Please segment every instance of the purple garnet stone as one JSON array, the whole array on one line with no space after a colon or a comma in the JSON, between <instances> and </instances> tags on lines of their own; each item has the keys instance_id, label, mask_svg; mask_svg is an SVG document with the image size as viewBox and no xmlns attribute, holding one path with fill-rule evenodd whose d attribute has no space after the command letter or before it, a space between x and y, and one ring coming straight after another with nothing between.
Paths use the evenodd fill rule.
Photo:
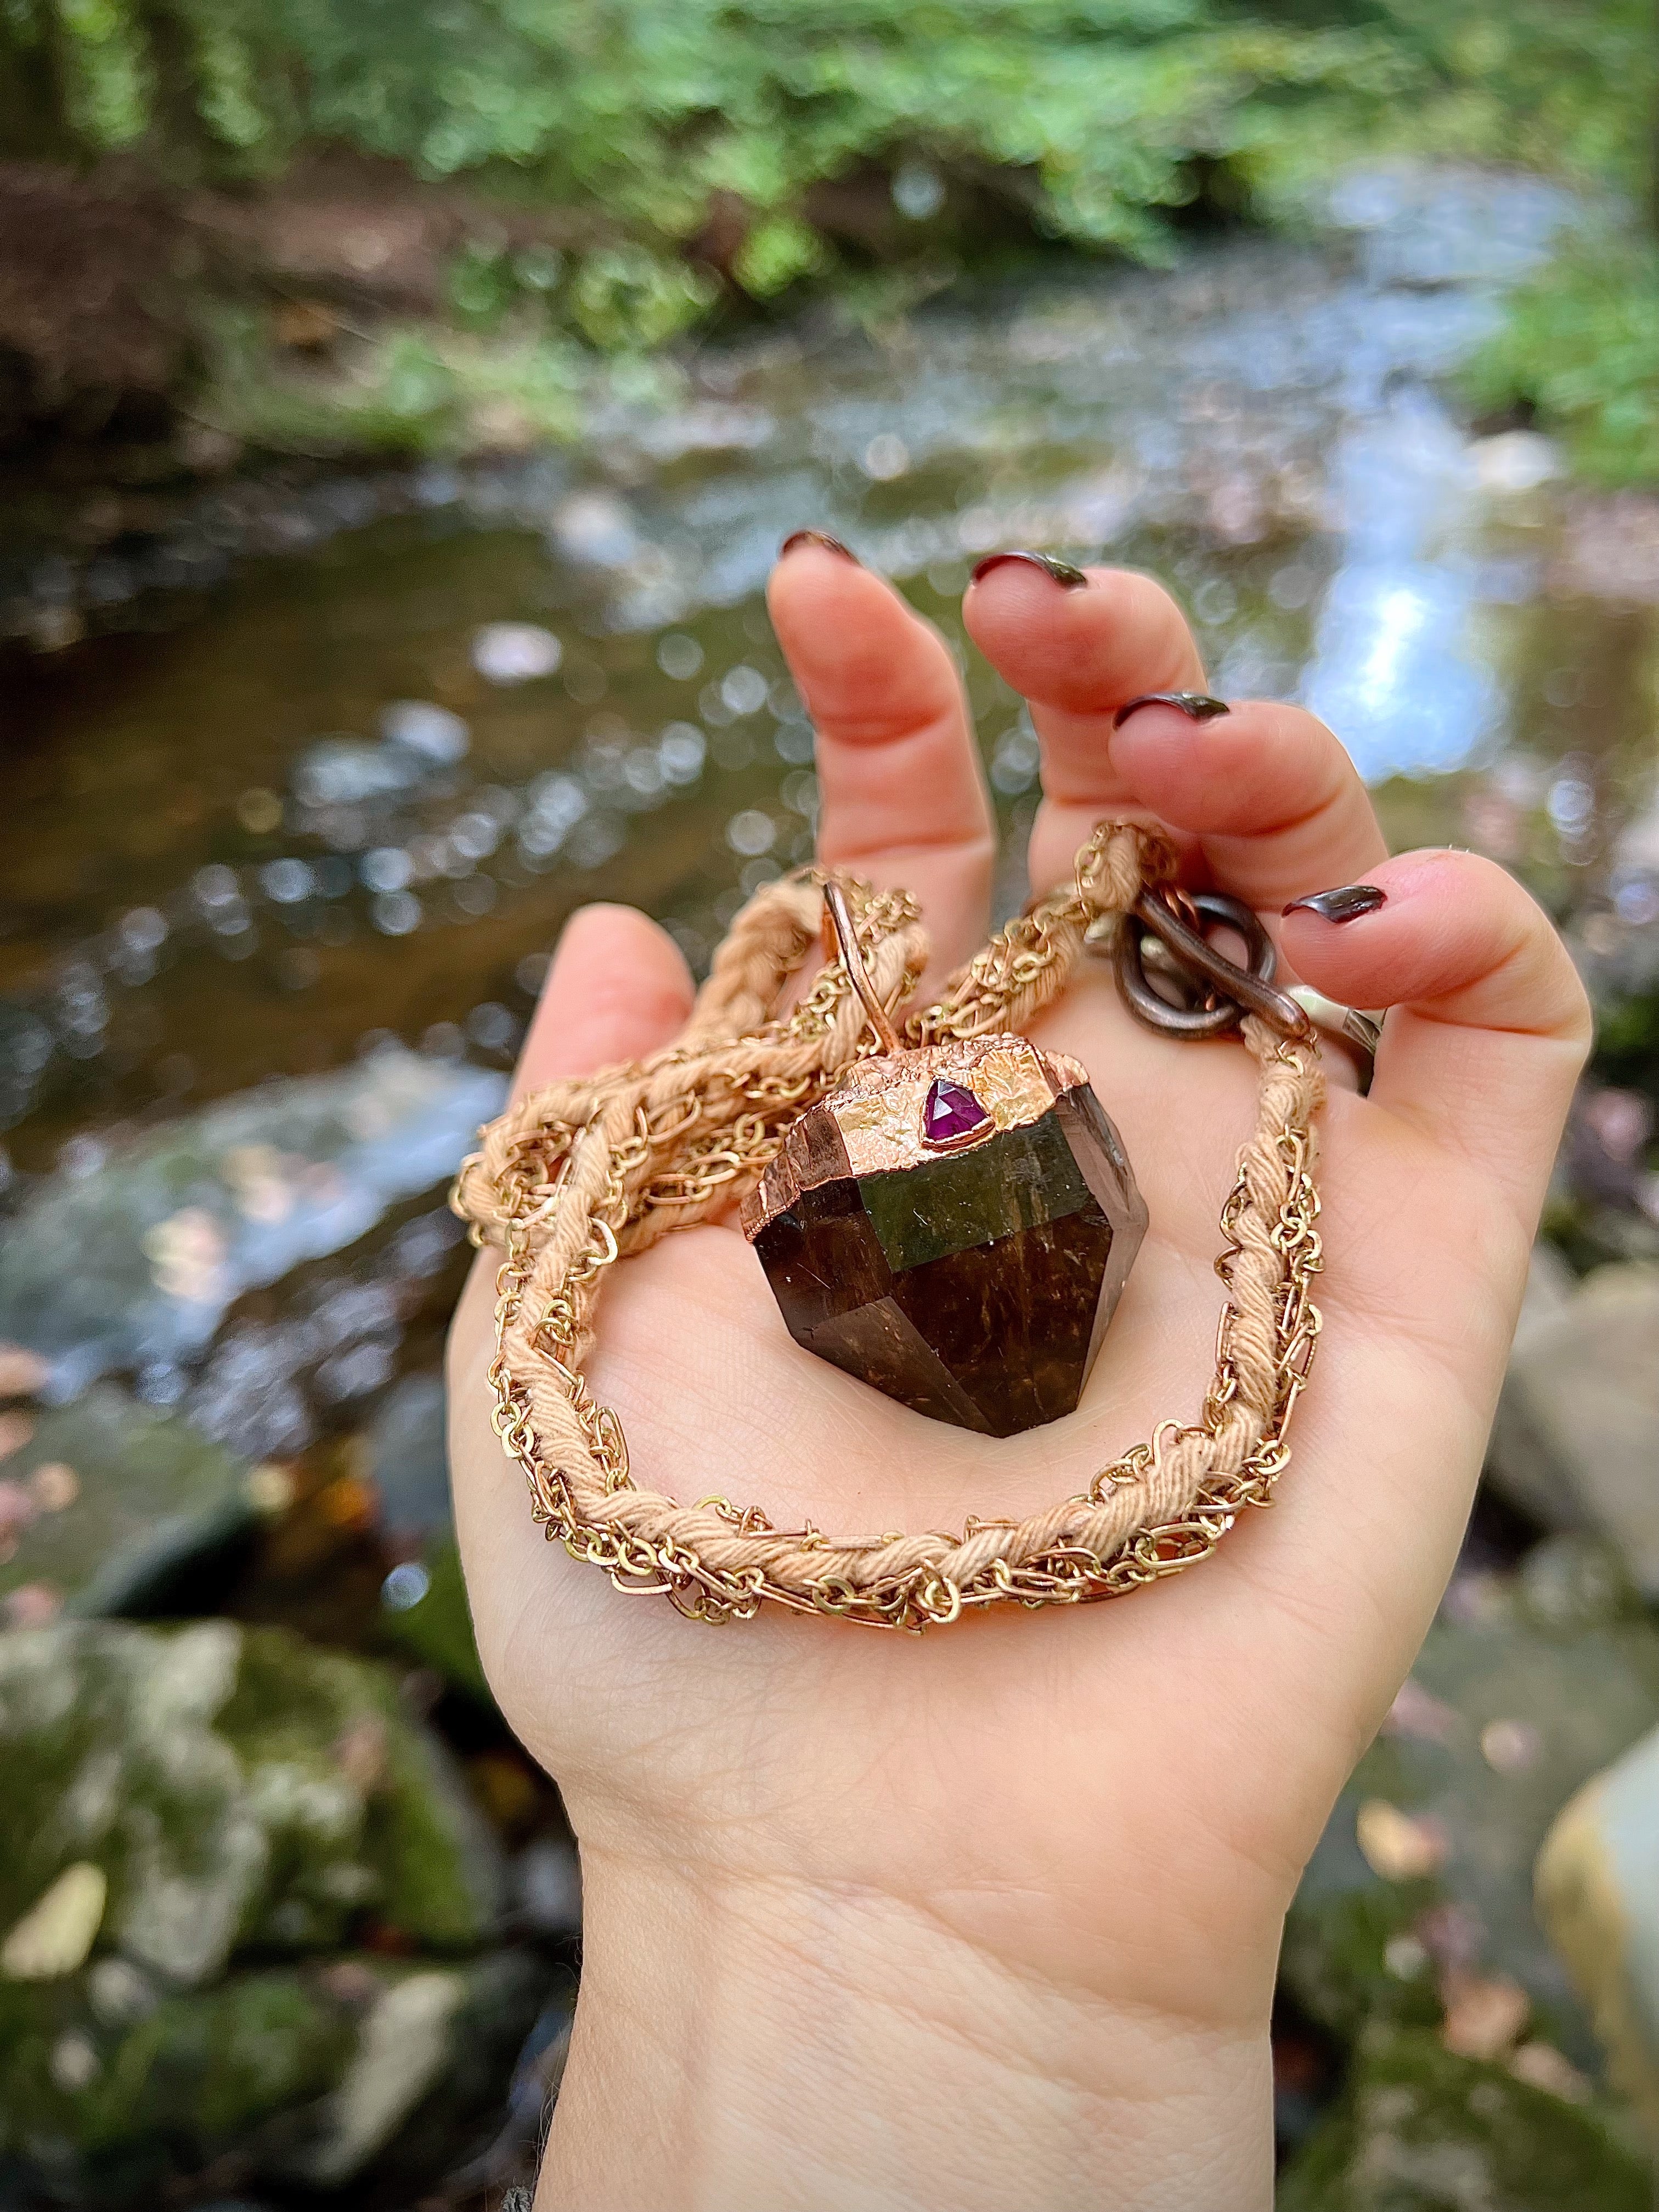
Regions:
<instances>
[{"instance_id":1,"label":"purple garnet stone","mask_svg":"<svg viewBox=\"0 0 1659 2212\"><path fill-rule=\"evenodd\" d=\"M989 1131L991 1116L970 1089L942 1078L933 1082L923 1109L922 1130L924 1139L931 1147L945 1148L957 1146Z\"/></svg>"}]
</instances>

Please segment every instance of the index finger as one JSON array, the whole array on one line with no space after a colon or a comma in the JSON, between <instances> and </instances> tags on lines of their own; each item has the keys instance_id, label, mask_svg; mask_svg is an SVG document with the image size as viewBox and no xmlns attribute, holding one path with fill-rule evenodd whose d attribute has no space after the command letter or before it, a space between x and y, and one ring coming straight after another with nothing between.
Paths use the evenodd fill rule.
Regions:
<instances>
[{"instance_id":1,"label":"index finger","mask_svg":"<svg viewBox=\"0 0 1659 2212\"><path fill-rule=\"evenodd\" d=\"M994 851L994 822L960 678L945 640L888 585L863 568L850 554L811 533L799 533L784 546L768 593L775 629L816 727L820 801L817 848L823 860L849 865L882 886L902 886L915 893L922 908L936 968L953 968L975 948L985 927Z\"/></svg>"}]
</instances>

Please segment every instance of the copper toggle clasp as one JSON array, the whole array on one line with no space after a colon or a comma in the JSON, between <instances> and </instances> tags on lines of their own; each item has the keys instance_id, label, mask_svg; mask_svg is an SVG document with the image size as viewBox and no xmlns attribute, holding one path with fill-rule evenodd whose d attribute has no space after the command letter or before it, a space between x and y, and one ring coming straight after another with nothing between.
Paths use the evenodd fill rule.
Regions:
<instances>
[{"instance_id":1,"label":"copper toggle clasp","mask_svg":"<svg viewBox=\"0 0 1659 2212\"><path fill-rule=\"evenodd\" d=\"M1311 1042L1315 1027L1301 1005L1274 985L1278 956L1272 938L1255 910L1237 898L1211 890L1174 894L1145 890L1116 929L1112 954L1115 979L1127 1006L1144 1024L1159 1032L1191 1040L1221 1036L1237 1027L1246 1013L1256 1015L1289 1040ZM1146 979L1142 929L1158 939L1173 966L1203 988L1203 1003L1182 1007L1160 994ZM1202 926L1206 923L1235 930L1247 945L1248 967L1234 962L1212 946ZM1194 916L1190 923L1179 910L1176 901Z\"/></svg>"}]
</instances>

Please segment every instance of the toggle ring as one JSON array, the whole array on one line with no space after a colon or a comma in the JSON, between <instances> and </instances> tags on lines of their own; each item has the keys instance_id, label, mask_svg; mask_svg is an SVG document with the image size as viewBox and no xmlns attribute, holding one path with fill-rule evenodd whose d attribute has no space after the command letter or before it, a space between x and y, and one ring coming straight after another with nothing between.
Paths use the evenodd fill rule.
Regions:
<instances>
[{"instance_id":1,"label":"toggle ring","mask_svg":"<svg viewBox=\"0 0 1659 2212\"><path fill-rule=\"evenodd\" d=\"M1181 903L1193 912L1200 926L1194 929L1162 895L1143 891L1132 911L1121 918L1115 934L1112 957L1118 986L1131 1012L1146 1026L1164 1034L1194 1041L1221 1036L1236 1029L1245 1013L1255 1013L1285 1036L1306 1042L1312 1036L1312 1024L1302 1006L1273 985L1277 969L1277 948L1259 915L1244 902L1218 891L1182 891ZM1152 988L1146 975L1141 927L1158 937L1176 965L1204 987L1208 1003L1193 1007L1177 1007ZM1244 939L1249 965L1243 968L1215 950L1202 933L1204 923L1231 927Z\"/></svg>"}]
</instances>

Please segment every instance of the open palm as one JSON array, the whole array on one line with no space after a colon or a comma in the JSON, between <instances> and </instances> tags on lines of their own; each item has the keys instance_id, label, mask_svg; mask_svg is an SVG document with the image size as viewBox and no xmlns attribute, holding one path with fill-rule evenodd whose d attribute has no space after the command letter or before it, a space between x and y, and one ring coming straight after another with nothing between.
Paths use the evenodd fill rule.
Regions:
<instances>
[{"instance_id":1,"label":"open palm","mask_svg":"<svg viewBox=\"0 0 1659 2212\"><path fill-rule=\"evenodd\" d=\"M1553 1151L1589 1035L1584 996L1546 919L1500 869L1449 851L1388 859L1369 800L1335 738L1299 708L1254 703L1202 723L1163 706L1113 722L1131 696L1202 684L1195 647L1176 607L1145 578L1103 570L1072 589L1031 563L1000 562L969 592L969 629L1002 675L1029 698L1044 750L1045 800L1031 840L1033 886L1052 885L1101 816L1159 820L1183 848L1188 880L1230 890L1268 915L1296 973L1337 1000L1392 1006L1370 1098L1333 1079L1322 1132L1324 1338L1273 1510L1246 1517L1207 1564L1116 1605L988 1613L917 1638L775 1613L717 1632L637 1601L535 1537L522 1485L489 1425L493 1261L482 1260L453 1330L452 1449L459 1527L483 1663L509 1721L560 1783L584 1854L589 1978L544 2200L582 2204L1062 2204L1101 2124L1101 2069L1111 2080L1117 2179L1090 2203L1243 2209L1266 2200L1265 2026L1282 1914L1334 1796L1408 1667L1450 1569L1480 1464ZM1073 1490L1165 1418L1193 1419L1209 1377L1219 1299L1218 1215L1255 1112L1255 1066L1235 1042L1187 1045L1134 1024L1101 963L1035 1029L1036 1042L1081 1059L1136 1168L1152 1225L1079 1411L1049 1426L1000 1442L931 1423L814 1359L789 1340L756 1260L734 1224L690 1229L612 1273L589 1379L623 1418L637 1478L686 1500L712 1492L836 1532L960 1527L966 1514L1022 1516ZM822 857L921 900L939 977L983 939L993 853L991 823L959 684L944 643L887 586L835 551L807 543L781 562L771 595L777 631L818 730ZM655 1048L683 1020L691 988L676 948L642 916L598 908L572 921L526 1049L521 1088ZM688 1953L701 1961L702 2046L742 2154L688 2120L672 2187L649 2180L650 2094L635 2083L632 2167L611 2140L617 2073L640 2065L639 2037L671 2043ZM864 2069L878 2052L921 2075L940 2044L957 2051L957 2127L885 2120ZM968 2116L980 2098L1010 2113L1009 2069L1044 2086L1042 2154L1014 2197ZM1388 893L1381 908L1345 926L1280 908L1301 893L1364 878ZM1218 2094L1234 2113L1193 2187L1177 2169ZM781 2130L810 2178L783 2194L761 2147ZM825 2032L843 2094L815 2104ZM744 2060L738 2013L774 2062Z\"/></svg>"}]
</instances>

